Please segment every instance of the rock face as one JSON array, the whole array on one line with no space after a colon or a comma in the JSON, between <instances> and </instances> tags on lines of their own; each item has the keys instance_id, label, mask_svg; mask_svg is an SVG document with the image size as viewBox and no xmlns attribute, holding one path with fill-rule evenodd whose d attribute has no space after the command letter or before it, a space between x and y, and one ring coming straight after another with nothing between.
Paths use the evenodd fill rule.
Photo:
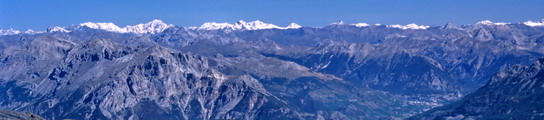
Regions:
<instances>
[{"instance_id":1,"label":"rock face","mask_svg":"<svg viewBox=\"0 0 544 120\"><path fill-rule=\"evenodd\" d=\"M3 74L2 93L2 104L11 109L15 109L34 112L51 119L62 119L66 118L75 119L203 119L249 119L269 115L280 114L283 116L269 116L267 117L292 118L299 118L298 113L281 101L273 96L256 80L248 75L242 75L234 76L226 75L214 69L207 59L189 54L179 53L158 46L140 49L123 46L107 40L99 39L92 40L78 45L66 41L44 38L31 42L26 49L14 50L16 54L3 54L2 58L11 60L2 62L2 70L22 74ZM14 72L24 68L25 72Z\"/></svg>"},{"instance_id":2,"label":"rock face","mask_svg":"<svg viewBox=\"0 0 544 120\"><path fill-rule=\"evenodd\" d=\"M23 113L11 111L5 110L0 110L0 119L5 120L44 120L44 119L38 116L34 115L30 113Z\"/></svg>"},{"instance_id":3,"label":"rock face","mask_svg":"<svg viewBox=\"0 0 544 120\"><path fill-rule=\"evenodd\" d=\"M279 69L288 72L301 74L289 75L282 75L272 72L263 72L278 69L276 65L263 65L256 72L235 63L246 61L235 58L216 57L211 59L158 46L144 47L134 47L120 44L104 39L95 39L81 43L77 43L48 37L35 39L21 48L9 48L4 50L0 57L2 61L2 81L0 85L0 96L7 99L0 100L3 108L33 112L49 119L255 119L259 118L276 119L316 119L320 118L339 119L345 119L402 117L415 112L406 112L411 106L400 100L383 92L362 88L357 88L335 77L313 72L306 68L275 59L249 59L247 63L252 61L256 64L260 62L282 65ZM382 108L377 106L397 106L397 108Z\"/></svg>"},{"instance_id":4,"label":"rock face","mask_svg":"<svg viewBox=\"0 0 544 120\"><path fill-rule=\"evenodd\" d=\"M489 83L475 92L468 95L459 101L440 107L432 109L422 114L415 116L409 119L448 119L452 118L463 119L544 119L544 104L541 99L544 99L544 58L534 63L532 66L522 66L520 65L514 66L493 76Z\"/></svg>"}]
</instances>

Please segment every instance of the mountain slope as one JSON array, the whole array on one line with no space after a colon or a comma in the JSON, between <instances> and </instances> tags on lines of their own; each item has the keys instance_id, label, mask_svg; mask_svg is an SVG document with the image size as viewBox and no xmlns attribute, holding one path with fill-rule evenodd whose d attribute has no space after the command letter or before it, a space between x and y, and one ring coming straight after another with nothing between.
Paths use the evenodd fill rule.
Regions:
<instances>
[{"instance_id":1,"label":"mountain slope","mask_svg":"<svg viewBox=\"0 0 544 120\"><path fill-rule=\"evenodd\" d=\"M318 73L292 62L260 56L221 57L221 55L209 58L158 46L138 46L124 45L105 39L94 39L78 43L52 37L39 37L20 47L11 47L3 50L0 56L0 92L0 97L5 98L0 100L0 108L32 112L49 119L171 119L255 119L259 118L274 119L359 119L401 118L414 114L420 110L417 106L409 105L403 100L381 91L364 88L359 88L333 76ZM249 68L247 63L260 66L254 69Z\"/></svg>"},{"instance_id":2,"label":"mountain slope","mask_svg":"<svg viewBox=\"0 0 544 120\"><path fill-rule=\"evenodd\" d=\"M15 109L37 113L48 119L62 119L66 118L81 119L101 118L106 119L143 119L152 118L175 119L248 119L261 116L280 114L284 116L268 116L293 119L301 117L296 112L266 91L260 83L248 75L232 76L223 74L213 69L205 58L181 53L172 52L166 48L154 47L137 49L120 45L107 40L98 39L58 51L51 51L42 47L61 48L65 44L50 42L63 40L47 39L51 41L39 39L29 45L42 48L28 48L23 55L3 54L3 76L0 89L2 98L9 98L0 100L4 108ZM20 74L7 75L7 71L17 71L32 67L40 67L24 72L15 72ZM40 57L43 53L54 53L50 56L59 55L58 58ZM36 53L32 53L33 49L41 49ZM49 45L41 45L41 43L52 43ZM18 60L27 60L22 63ZM45 66L32 66L37 64Z\"/></svg>"},{"instance_id":3,"label":"mountain slope","mask_svg":"<svg viewBox=\"0 0 544 120\"><path fill-rule=\"evenodd\" d=\"M30 113L23 113L11 111L5 110L0 110L0 119L5 120L44 120L44 119Z\"/></svg>"},{"instance_id":4,"label":"mountain slope","mask_svg":"<svg viewBox=\"0 0 544 120\"><path fill-rule=\"evenodd\" d=\"M531 66L524 66L518 65L510 68L497 74L491 79L489 83L473 93L466 96L461 100L454 103L450 104L430 110L422 114L415 116L409 119L438 119L459 118L463 118L467 119L471 118L476 119L544 119L544 104L541 99L544 99L544 59L540 59Z\"/></svg>"}]
</instances>

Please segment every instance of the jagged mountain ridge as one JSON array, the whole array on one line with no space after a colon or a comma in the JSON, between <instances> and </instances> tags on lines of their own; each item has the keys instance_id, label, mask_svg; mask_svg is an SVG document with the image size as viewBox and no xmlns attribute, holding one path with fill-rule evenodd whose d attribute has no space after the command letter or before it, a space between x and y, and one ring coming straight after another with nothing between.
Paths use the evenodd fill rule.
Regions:
<instances>
[{"instance_id":1,"label":"jagged mountain ridge","mask_svg":"<svg viewBox=\"0 0 544 120\"><path fill-rule=\"evenodd\" d=\"M72 32L68 29L78 29L81 27L85 27L113 32L123 33L146 34L153 34L161 32L168 28L174 27L174 25L165 23L161 20L155 19L145 23L139 24L131 26L130 24L125 27L120 27L110 22L85 22L78 25L73 25L69 27L65 27L55 26L49 28L45 31L37 31L30 29L24 31L13 29L5 29L0 30L0 35L29 34L37 34L47 32ZM243 20L239 20L233 24L227 23L210 22L204 23L198 27L187 27L185 28L196 30L253 30L276 29L299 29L303 27L295 23L291 23L285 27L280 27L276 25L268 23L263 22L259 20L248 22ZM348 25L352 26L361 27L384 26L389 28L393 28L405 30L423 30L438 26L418 25L414 23L403 25L398 24L386 25L377 24L371 25L367 23L356 23ZM531 21L521 22L516 24L501 22L493 22L489 20L486 20L478 22L474 25L504 26L507 25L522 25L530 27L540 27L544 26L544 19L540 21ZM441 28L448 28L463 29L454 25L450 22ZM347 25L342 21L329 24L330 26L341 25Z\"/></svg>"},{"instance_id":2,"label":"jagged mountain ridge","mask_svg":"<svg viewBox=\"0 0 544 120\"><path fill-rule=\"evenodd\" d=\"M229 76L210 69L205 59L182 53L170 53L166 48L154 47L143 49L130 49L105 40L93 40L82 45L71 47L69 53L62 53L62 51L36 51L44 53L57 53L67 55L53 60L44 68L34 70L53 70L42 72L38 71L34 72L27 71L30 76L23 74L15 74L11 77L3 76L7 81L3 81L3 88L8 91L3 98L13 98L1 101L5 105L10 105L9 109L16 109L38 113L49 119L73 118L80 119L102 118L106 119L141 119L162 117L166 119L205 119L220 118L224 119L239 118L251 118L257 116L245 115L236 115L235 107L238 102L246 102L250 104L255 104L255 110L262 106L279 107L278 105L268 105L268 99L274 99L256 80L248 76ZM199 109L214 109L215 104L219 104L217 109L224 109L224 113L215 114L209 113L191 114L191 112L206 112ZM11 71L25 67L16 63L9 62L3 67L4 71ZM34 58L39 61L29 60L29 66L50 58L39 58L32 52L27 58ZM157 109L151 113L164 116L138 116L147 112L143 109ZM15 97L10 92L18 93L23 91L9 91L15 88L22 90L26 93ZM177 108L185 113L176 114L171 110L162 110L166 108L171 109ZM17 59L9 54L6 58ZM272 104L285 104L275 100L271 100L277 102ZM210 91L197 94L196 91ZM232 95L222 94L226 92L233 93ZM141 52L141 54L134 54L134 52ZM217 97L225 97L218 100ZM29 103L23 103L29 99ZM243 113L249 112L244 109ZM234 105L223 105L229 103ZM160 97L162 102L158 102ZM248 102L250 98L254 100ZM262 114L267 114L265 110Z\"/></svg>"},{"instance_id":3,"label":"jagged mountain ridge","mask_svg":"<svg viewBox=\"0 0 544 120\"><path fill-rule=\"evenodd\" d=\"M416 95L409 95L416 99L414 103L423 103L427 105L434 106L458 99L463 95L475 90L486 82L489 77L499 70L515 64L526 64L543 55L540 42L544 35L542 27L531 27L521 24L506 24L502 25L488 24L464 25L457 28L450 28L432 27L423 30L399 29L376 25L374 26L360 27L342 24L335 24L321 28L308 28L281 30L274 29L253 31L229 31L219 30L195 32L191 30L181 29L170 29L161 34L155 35L153 39L161 44L170 45L175 48L182 49L205 55L224 54L236 54L238 50L255 51L269 57L275 57L283 60L292 61L317 71L335 75L348 80L354 80L356 84L363 83L371 83L362 86L376 86L372 88L389 91L390 92L421 89L416 93L404 92ZM423 66L431 66L435 72L427 71L416 75L408 74L405 80L413 89L409 87L398 87L391 83L397 78L388 76L388 74L399 72L394 69L382 72L374 72L363 74L342 75L315 69L330 62L340 62L339 66L351 66L345 62L355 59L361 60L356 65L369 62L366 60L383 61L390 61L390 56L400 55L405 54L421 59ZM387 49L399 49L392 52L378 53L383 55L374 59L369 59L356 52L359 55L350 56L332 61L325 60L314 64L304 64L301 60L306 60L313 54L318 54L321 58L340 57L334 54L326 54L327 52L348 53L354 53L351 51L360 51L375 54L367 51L368 47L361 49L344 49L337 51L319 50L318 44L332 44L341 42L343 47L350 48L350 43L361 44L369 44ZM492 40L487 40L476 37L475 31L486 29L493 36ZM379 79L375 78L362 81L360 76L386 76ZM446 75L424 75L428 73L449 73ZM344 71L355 71L352 69L358 67L349 67ZM218 49L211 49L202 46L213 46ZM410 64L405 62L396 62L396 64ZM384 63L372 63L368 65L375 65ZM425 78L417 78L420 76L428 76Z\"/></svg>"},{"instance_id":4,"label":"jagged mountain ridge","mask_svg":"<svg viewBox=\"0 0 544 120\"><path fill-rule=\"evenodd\" d=\"M271 29L297 29L303 27L295 23L290 23L288 26L284 27L280 27L276 25L262 22L263 21L255 20L257 21L248 22L241 20L233 24L227 23L221 23L211 22L205 23L198 27L190 27L190 29L205 30L220 30L224 29L233 30L252 30Z\"/></svg>"},{"instance_id":5,"label":"jagged mountain ridge","mask_svg":"<svg viewBox=\"0 0 544 120\"><path fill-rule=\"evenodd\" d=\"M498 73L484 86L475 92L466 96L461 100L451 104L436 108L419 115L415 116L409 119L446 119L450 118L463 119L540 119L544 118L544 111L542 108L544 105L541 100L544 93L544 65L544 59L540 59L530 66L517 65Z\"/></svg>"},{"instance_id":6,"label":"jagged mountain ridge","mask_svg":"<svg viewBox=\"0 0 544 120\"><path fill-rule=\"evenodd\" d=\"M98 23L88 22L82 23L78 26L83 27L88 27L88 28L104 30L113 32L124 33L129 33L142 34L146 33L153 34L164 31L166 29L170 27L174 27L173 26L165 23L161 20L156 19L144 24L139 24L132 26L128 26L121 28L112 23ZM53 27L48 30L50 32L70 32L70 31L63 28L55 27Z\"/></svg>"},{"instance_id":7,"label":"jagged mountain ridge","mask_svg":"<svg viewBox=\"0 0 544 120\"><path fill-rule=\"evenodd\" d=\"M520 24L491 25L483 24L463 26L460 29L444 29L437 27L433 27L423 30L405 30L380 26L359 27L348 25L333 25L322 28L307 28L282 30L270 29L247 31L214 30L204 31L197 31L181 27L172 27L161 33L148 36L134 36L130 34L119 34L92 29L81 29L67 33L53 33L53 35L70 35L60 37L77 41L83 41L96 37L111 38L115 40L123 38L121 43L130 44L153 44L157 43L177 49L191 51L202 55L233 54L241 48L247 48L259 52L267 52L267 54L279 54L287 56L306 56L312 52L303 53L297 52L307 50L313 44L319 44L326 40L331 40L335 42L345 41L351 43L368 43L392 49L401 48L395 52L391 52L387 54L398 54L397 52L403 52L413 56L423 57L427 63L432 63L437 68L445 68L444 72L455 73L454 77L460 74L460 78L453 78L472 87L462 89L476 89L479 85L484 84L486 80L493 72L516 63L524 63L541 54L538 42L542 41L542 34L537 34L543 30L539 27L530 27ZM494 37L492 41L486 41L476 38L475 30L488 29ZM260 44L259 41L271 41L276 47L272 48L268 47L254 48L252 44ZM486 71L487 74L479 75L475 71ZM497 61L484 64L482 60ZM315 66L305 66L309 68L315 68ZM515 36L508 31L514 31ZM222 50L212 50L220 47ZM471 85L471 82L476 82L476 85ZM215 46L213 49L207 45ZM463 56L471 56L464 59ZM3 36L7 37L17 37L15 36ZM502 56L497 58L494 56Z\"/></svg>"},{"instance_id":8,"label":"jagged mountain ridge","mask_svg":"<svg viewBox=\"0 0 544 120\"><path fill-rule=\"evenodd\" d=\"M405 111L409 109L389 108L385 109L377 106L392 106L403 107L404 102L383 92L351 86L340 79L315 73L295 65L285 65L296 69L283 69L295 73L310 72L299 76L283 76L255 71L245 71L238 66L229 65L228 59L238 59L219 57L211 58L201 57L158 46L131 46L123 45L104 39L95 39L79 43L48 37L40 37L19 48L13 48L5 49L1 55L2 61L2 82L0 86L4 92L0 93L3 98L9 98L0 101L3 108L25 111L36 113L48 119L62 119L66 118L81 119L101 118L106 119L147 119L151 118L174 119L254 119L258 118L307 119L327 118L332 119L345 119L405 117L417 111ZM263 71L276 68L263 67ZM271 59L279 64L285 64L278 60ZM307 105L316 106L308 110ZM149 112L145 109L154 109L154 112ZM358 106L350 108L346 106Z\"/></svg>"},{"instance_id":9,"label":"jagged mountain ridge","mask_svg":"<svg viewBox=\"0 0 544 120\"><path fill-rule=\"evenodd\" d=\"M248 75L257 80L272 94L283 100L288 99L296 102L291 103L293 111L292 117L310 119L320 117L342 119L373 118L377 119L386 116L404 117L419 111L457 100L464 94L470 93L485 83L495 73L514 64L529 64L532 60L542 56L543 28L521 24L486 24L464 25L457 27L440 27L434 26L424 29L401 29L379 25L358 25L336 24L320 28L305 27L292 29L231 30L227 29L209 30L199 30L174 26L153 34L149 33L139 34L114 32L86 27L66 28L67 32L60 30L50 30L54 32L31 34L0 35L0 49L9 56L4 57L4 61L15 62L21 68L37 69L42 77L54 73L51 78L59 80L60 75L65 75L61 68L48 68L60 64L54 62L66 55L63 53L80 44L100 38L104 38L128 46L134 50L146 49L155 46L159 46L204 57L229 67L216 70L225 75L241 76ZM91 50L72 56L74 61L82 60L81 56L92 61L82 63L81 71L93 65L109 63L93 63L92 56L110 56L115 53ZM10 69L0 75L10 80L30 79L38 76L24 69ZM19 50L23 48L35 48L41 46L50 46L51 40L61 39L63 46L48 48L49 53L40 53L41 50ZM355 104L364 105L355 108L363 108L368 110L356 109L354 113L347 109L336 110L337 103L348 103L345 107ZM362 96L371 96L388 95L374 90L382 90L395 96L393 101ZM19 61L31 61L38 58L43 62L56 64L43 64L21 65ZM309 103L335 105L323 107L313 107L309 109L296 109ZM383 106L400 104L401 108L377 110L376 104ZM341 79L340 84L331 84L338 82L324 81L326 79ZM297 113L310 113L309 117L298 117ZM52 89L55 84L49 84L40 89ZM361 96L357 91L374 91ZM16 76L10 73L26 73ZM345 86L350 86L351 90L346 90ZM43 59L52 56L56 59ZM348 98L341 96L359 96ZM331 100L337 97L345 99ZM36 67L31 65L43 65ZM297 96L309 96L303 98Z\"/></svg>"}]
</instances>

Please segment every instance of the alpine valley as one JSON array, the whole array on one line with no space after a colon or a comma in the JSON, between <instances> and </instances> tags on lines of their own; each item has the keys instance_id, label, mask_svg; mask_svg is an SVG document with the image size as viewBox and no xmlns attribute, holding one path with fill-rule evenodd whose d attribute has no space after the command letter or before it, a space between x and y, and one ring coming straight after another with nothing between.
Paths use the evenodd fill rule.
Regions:
<instances>
[{"instance_id":1,"label":"alpine valley","mask_svg":"<svg viewBox=\"0 0 544 120\"><path fill-rule=\"evenodd\" d=\"M544 65L544 20L509 23L483 21L473 24L459 26L449 23L442 26L429 26L413 24L403 25L385 25L361 23L347 24L341 21L322 27L306 27L293 23L284 27L260 21L225 23L210 22L196 27L184 27L164 23L160 20L153 20L147 23L130 26L120 27L112 23L99 23L87 22L76 25L60 27L51 27L44 31L23 31L12 29L0 30L0 109L10 110L0 115L30 115L51 120L68 119L123 119L140 120L155 119L159 120L200 119L332 119L337 120L384 119L544 119Z\"/></svg>"}]
</instances>

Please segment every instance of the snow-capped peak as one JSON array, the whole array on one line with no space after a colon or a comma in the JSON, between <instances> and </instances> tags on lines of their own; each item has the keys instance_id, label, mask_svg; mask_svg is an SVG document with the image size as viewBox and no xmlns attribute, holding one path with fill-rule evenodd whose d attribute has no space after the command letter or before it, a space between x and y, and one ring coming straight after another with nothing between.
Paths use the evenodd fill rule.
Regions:
<instances>
[{"instance_id":1,"label":"snow-capped peak","mask_svg":"<svg viewBox=\"0 0 544 120\"><path fill-rule=\"evenodd\" d=\"M88 22L84 22L86 23L81 23L80 26L83 26L88 27L93 29L97 29L113 32L126 33L126 30L121 28L116 25L112 23L98 23Z\"/></svg>"},{"instance_id":2,"label":"snow-capped peak","mask_svg":"<svg viewBox=\"0 0 544 120\"><path fill-rule=\"evenodd\" d=\"M160 20L156 19L144 24L139 24L132 26L128 26L121 28L116 25L112 23L95 23L89 22L81 23L80 26L85 26L94 29L99 29L108 31L112 32L125 33L134 33L139 34L150 33L152 34L164 31L166 29L173 26L173 25L166 24Z\"/></svg>"},{"instance_id":3,"label":"snow-capped peak","mask_svg":"<svg viewBox=\"0 0 544 120\"><path fill-rule=\"evenodd\" d=\"M486 25L506 25L511 23L499 22L493 22L489 20L486 20L478 22L475 24Z\"/></svg>"},{"instance_id":4,"label":"snow-capped peak","mask_svg":"<svg viewBox=\"0 0 544 120\"><path fill-rule=\"evenodd\" d=\"M33 34L44 33L44 31L37 31L30 29L27 30L23 32L26 34Z\"/></svg>"},{"instance_id":5,"label":"snow-capped peak","mask_svg":"<svg viewBox=\"0 0 544 120\"><path fill-rule=\"evenodd\" d=\"M291 23L286 27L284 28L289 29L298 29L302 27L302 26L299 25L295 23Z\"/></svg>"},{"instance_id":6,"label":"snow-capped peak","mask_svg":"<svg viewBox=\"0 0 544 120\"><path fill-rule=\"evenodd\" d=\"M233 25L228 23L221 23L211 22L207 22L209 23L205 23L196 29L210 30L225 29L233 29Z\"/></svg>"},{"instance_id":7,"label":"snow-capped peak","mask_svg":"<svg viewBox=\"0 0 544 120\"><path fill-rule=\"evenodd\" d=\"M268 23L264 23L264 22L258 20L250 22L246 22L246 21L241 20L233 24L228 23L224 23L210 22L206 23L195 29L204 30L216 30L221 29L240 30L253 30L272 29L297 29L301 27L301 26L295 23L291 23L289 26L285 27L280 27L276 25Z\"/></svg>"},{"instance_id":8,"label":"snow-capped peak","mask_svg":"<svg viewBox=\"0 0 544 120\"><path fill-rule=\"evenodd\" d=\"M11 29L7 29L3 30L5 29L0 29L0 35L9 35L20 34L21 32L21 31L13 29L14 28L9 28Z\"/></svg>"},{"instance_id":9,"label":"snow-capped peak","mask_svg":"<svg viewBox=\"0 0 544 120\"><path fill-rule=\"evenodd\" d=\"M127 27L123 28L127 30L127 32L138 33L138 34L149 33L153 34L161 32L168 28L173 27L173 25L164 23L162 20L155 19L147 23L143 24L139 24L132 26L125 26Z\"/></svg>"},{"instance_id":10,"label":"snow-capped peak","mask_svg":"<svg viewBox=\"0 0 544 120\"><path fill-rule=\"evenodd\" d=\"M392 25L388 25L385 27L393 28L397 28L405 30L408 29L415 29L413 30L420 29L427 29L431 26L420 25L414 24L416 23L413 23L405 25L396 24Z\"/></svg>"},{"instance_id":11,"label":"snow-capped peak","mask_svg":"<svg viewBox=\"0 0 544 120\"><path fill-rule=\"evenodd\" d=\"M543 27L544 25L544 19L540 20L542 21L538 21L532 22L534 21L529 21L523 22L524 25L532 27Z\"/></svg>"},{"instance_id":12,"label":"snow-capped peak","mask_svg":"<svg viewBox=\"0 0 544 120\"><path fill-rule=\"evenodd\" d=\"M370 26L370 24L364 23L357 23L353 24L350 24L357 27L366 27Z\"/></svg>"},{"instance_id":13,"label":"snow-capped peak","mask_svg":"<svg viewBox=\"0 0 544 120\"><path fill-rule=\"evenodd\" d=\"M11 28L9 29L4 29L6 30L0 29L0 35L9 35L24 34L34 34L43 33L43 31L35 31L31 29L25 30L27 31L22 31Z\"/></svg>"},{"instance_id":14,"label":"snow-capped peak","mask_svg":"<svg viewBox=\"0 0 544 120\"><path fill-rule=\"evenodd\" d=\"M235 27L240 27L247 30L251 30L268 29L272 29L277 28L275 29L280 29L282 28L273 24L264 23L264 22L257 20L256 21L248 22L242 21L238 21L240 22L235 23Z\"/></svg>"},{"instance_id":15,"label":"snow-capped peak","mask_svg":"<svg viewBox=\"0 0 544 120\"><path fill-rule=\"evenodd\" d=\"M62 27L56 26L55 27L51 27L47 29L47 32L66 32L64 33L69 32L70 32L70 31Z\"/></svg>"}]
</instances>

